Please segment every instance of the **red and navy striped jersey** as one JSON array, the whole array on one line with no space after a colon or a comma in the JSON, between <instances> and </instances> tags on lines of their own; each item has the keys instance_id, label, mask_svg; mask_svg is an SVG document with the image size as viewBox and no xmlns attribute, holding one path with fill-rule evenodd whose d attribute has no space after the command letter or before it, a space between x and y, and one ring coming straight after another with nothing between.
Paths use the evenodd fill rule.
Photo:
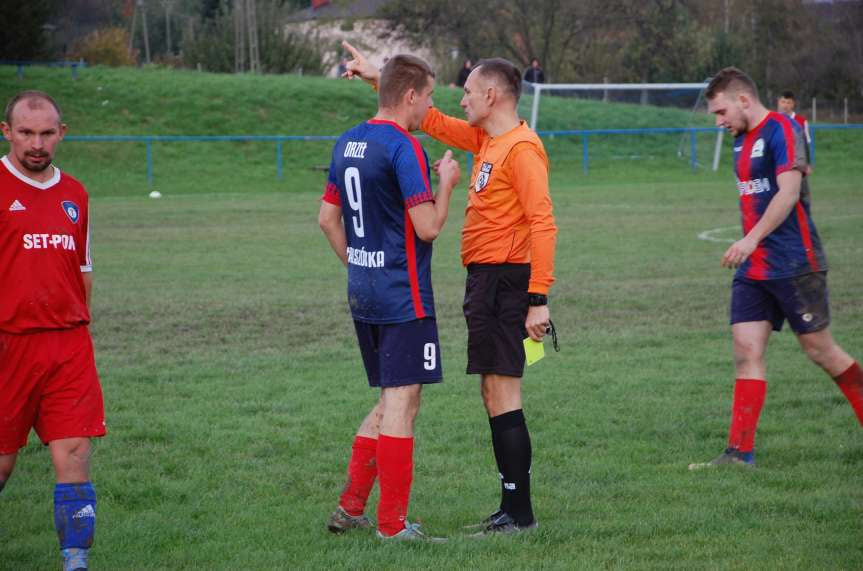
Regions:
<instances>
[{"instance_id":1,"label":"red and navy striped jersey","mask_svg":"<svg viewBox=\"0 0 863 571\"><path fill-rule=\"evenodd\" d=\"M381 120L371 120L353 128L342 135L333 150L328 182L322 199L341 207L347 240L348 276L348 301L354 320L372 323L397 323L434 316L434 303L431 280L432 244L418 239L408 212L411 207L434 200L431 188L428 158L419 141L395 123Z\"/></svg>"},{"instance_id":2,"label":"red and navy striped jersey","mask_svg":"<svg viewBox=\"0 0 863 571\"><path fill-rule=\"evenodd\" d=\"M734 156L744 236L758 223L778 190L777 175L792 169L805 170L806 164L803 133L798 123L783 114L771 111L764 120L751 130L735 137ZM738 276L758 280L787 278L827 269L826 257L810 214L810 194L807 185L801 185L800 199L785 220L764 239L737 272Z\"/></svg>"}]
</instances>

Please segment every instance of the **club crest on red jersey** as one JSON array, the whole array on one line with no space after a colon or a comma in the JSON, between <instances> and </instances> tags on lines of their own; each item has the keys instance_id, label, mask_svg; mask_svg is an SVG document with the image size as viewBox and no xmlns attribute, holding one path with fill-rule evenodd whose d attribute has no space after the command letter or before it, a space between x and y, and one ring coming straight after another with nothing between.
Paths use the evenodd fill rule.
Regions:
<instances>
[{"instance_id":1,"label":"club crest on red jersey","mask_svg":"<svg viewBox=\"0 0 863 571\"><path fill-rule=\"evenodd\" d=\"M475 192L480 192L488 183L493 166L493 164L488 162L483 162L482 164L475 183Z\"/></svg>"},{"instance_id":2,"label":"club crest on red jersey","mask_svg":"<svg viewBox=\"0 0 863 571\"><path fill-rule=\"evenodd\" d=\"M62 201L62 208L65 213L73 223L77 223L79 216L80 211L77 205L71 201Z\"/></svg>"}]
</instances>

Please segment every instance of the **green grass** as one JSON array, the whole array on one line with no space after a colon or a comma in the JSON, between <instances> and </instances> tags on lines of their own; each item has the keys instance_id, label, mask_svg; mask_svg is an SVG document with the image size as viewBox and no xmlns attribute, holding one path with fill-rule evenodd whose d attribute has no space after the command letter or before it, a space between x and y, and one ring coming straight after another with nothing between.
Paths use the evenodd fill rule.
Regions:
<instances>
[{"instance_id":1,"label":"green grass","mask_svg":"<svg viewBox=\"0 0 863 571\"><path fill-rule=\"evenodd\" d=\"M460 528L493 510L499 486L476 378L464 375L466 334L461 309L464 275L458 256L464 190L453 199L451 220L436 244L433 268L445 383L426 389L417 425L416 464L411 511L430 531L455 537L446 545L383 545L368 532L333 537L322 527L342 486L352 434L377 395L367 388L344 296L344 272L315 225L320 185L265 186L252 157L239 153L226 168L199 146L175 158L185 176L164 177L162 201L146 200L121 167L125 147L105 147L106 158L81 154L68 169L91 187L94 270L93 333L106 402L109 436L97 442L92 474L100 498L97 541L91 557L94 569L479 568L718 568L860 569L863 565L863 440L851 410L829 378L805 359L788 330L773 337L768 357L770 385L758 437L758 469L689 473L687 463L709 459L723 449L733 385L727 307L731 274L718 266L725 244L697 240L698 232L739 224L731 173L669 174L666 162L628 161L626 167L597 165L587 178L580 173L580 156L552 155L552 191L560 233L551 309L563 346L525 374L525 408L534 444L533 488L540 529L529 536L475 541L460 537ZM834 336L855 357L863 357L863 200L859 188L863 165L837 142L813 176L814 216L828 252ZM54 569L58 558L51 511L53 476L47 451L32 438L0 499L0 569ZM147 71L169 90L192 78L225 89L227 101L248 79L156 71ZM150 105L162 88L140 81L128 107ZM68 121L97 129L72 91ZM186 132L198 104L187 99L188 110L167 109ZM88 89L87 77L113 77L108 70L88 69L68 89ZM351 84L320 83L363 101L369 96ZM276 91L284 78L262 78L254 92ZM220 179L231 170L245 173L230 187ZM117 71L116 86L143 76ZM159 105L139 113L156 117ZM263 132L260 123L243 132Z\"/></svg>"},{"instance_id":2,"label":"green grass","mask_svg":"<svg viewBox=\"0 0 863 571\"><path fill-rule=\"evenodd\" d=\"M697 240L698 231L737 224L732 183L727 179L707 184L560 185L553 188L560 237L552 309L564 349L528 370L525 382L526 410L534 442L534 489L540 531L528 537L483 541L457 539L445 546L381 545L368 533L333 538L322 527L341 487L352 433L376 395L365 383L344 298L344 273L316 228L317 193L170 196L160 201L135 198L93 199L95 277L93 330L107 405L109 436L97 443L92 472L100 497L98 540L92 556L94 569L271 568L596 568L860 568L863 499L858 480L863 461L860 429L833 382L805 360L788 331L774 337L769 354L771 385L759 436L759 469L688 473L686 463L710 458L723 448L732 388L729 332L726 321L729 274L717 266L724 245ZM434 532L453 535L495 506L498 485L476 379L463 374L465 334L460 308L463 280L457 253L463 194L454 199L452 219L436 246L434 273L446 382L427 389L419 419L412 513ZM863 285L861 278L863 203L855 182L825 175L818 181L815 215L830 255L834 332L842 344L859 357L863 343ZM47 450L31 441L0 500L0 554L8 569L49 569L57 557L51 519L52 476Z\"/></svg>"},{"instance_id":3,"label":"green grass","mask_svg":"<svg viewBox=\"0 0 863 571\"><path fill-rule=\"evenodd\" d=\"M375 114L376 97L364 83L295 76L239 76L151 68L139 69L85 68L74 81L65 69L27 68L24 80L18 80L13 66L0 66L0 98L5 101L20 89L42 89L54 95L63 108L71 135L336 135ZM154 189L176 193L320 191L330 159L331 141L317 142L285 142L284 147L285 172L283 180L277 179L276 144L268 142L154 143ZM590 174L582 171L582 140L578 137L544 139L552 165L552 177L566 185L575 177L607 182L687 180L716 180L715 174L709 171L716 135L705 133L698 136L699 173L692 175L689 164L689 138L678 134L590 137ZM118 142L102 143L69 141L61 146L56 162L83 180L93 196L143 196L148 192L144 143ZM687 110L542 96L540 129L577 129L710 126L710 117ZM859 159L855 153L863 132L822 132L817 132L818 160L850 175ZM460 90L438 85L434 100L443 111L461 117ZM445 150L441 144L425 141L430 156L437 159ZM730 140L726 136L722 170L730 169ZM523 116L529 117L532 97L524 96L519 108Z\"/></svg>"}]
</instances>

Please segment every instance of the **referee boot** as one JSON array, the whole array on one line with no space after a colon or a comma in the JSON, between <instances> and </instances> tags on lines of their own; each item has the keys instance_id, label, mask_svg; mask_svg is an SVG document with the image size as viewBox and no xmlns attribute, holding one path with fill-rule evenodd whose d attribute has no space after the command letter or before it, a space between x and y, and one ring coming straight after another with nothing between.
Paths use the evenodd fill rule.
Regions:
<instances>
[{"instance_id":1,"label":"referee boot","mask_svg":"<svg viewBox=\"0 0 863 571\"><path fill-rule=\"evenodd\" d=\"M482 531L471 535L471 537L484 537L492 535L504 534L504 535L521 533L535 530L538 526L538 522L535 520L528 524L519 525L513 517L504 512L500 512L500 514L489 523L485 527Z\"/></svg>"},{"instance_id":2,"label":"referee boot","mask_svg":"<svg viewBox=\"0 0 863 571\"><path fill-rule=\"evenodd\" d=\"M697 470L722 466L741 466L751 468L755 468L755 461L754 452L742 452L735 448L727 448L722 454L710 461L705 463L693 463L688 466L689 470Z\"/></svg>"},{"instance_id":3,"label":"referee boot","mask_svg":"<svg viewBox=\"0 0 863 571\"><path fill-rule=\"evenodd\" d=\"M493 513L481 521L482 522L470 524L463 526L463 529L483 529L489 526L493 521L499 517L504 514L503 509L499 509Z\"/></svg>"}]
</instances>

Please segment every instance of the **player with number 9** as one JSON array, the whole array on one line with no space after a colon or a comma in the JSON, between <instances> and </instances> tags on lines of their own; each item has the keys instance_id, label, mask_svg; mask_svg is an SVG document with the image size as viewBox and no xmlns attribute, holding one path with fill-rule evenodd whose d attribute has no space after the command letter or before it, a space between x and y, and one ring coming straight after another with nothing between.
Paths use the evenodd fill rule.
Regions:
<instances>
[{"instance_id":1,"label":"player with number 9","mask_svg":"<svg viewBox=\"0 0 863 571\"><path fill-rule=\"evenodd\" d=\"M412 478L414 421L418 411L422 385L441 382L442 378L431 278L432 241L439 235L447 217L451 193L461 173L449 150L433 167L440 177L440 187L435 195L431 190L428 158L420 143L408 132L418 129L432 103L435 75L423 60L405 54L392 57L382 70L379 94L379 108L375 117L345 132L334 146L328 181L320 208L319 223L332 248L348 269L348 299L370 387L381 387L380 399L362 422L354 440L345 488L327 525L333 533L371 525L363 512L375 479L379 480L378 535L383 538L431 539L406 519Z\"/></svg>"}]
</instances>

